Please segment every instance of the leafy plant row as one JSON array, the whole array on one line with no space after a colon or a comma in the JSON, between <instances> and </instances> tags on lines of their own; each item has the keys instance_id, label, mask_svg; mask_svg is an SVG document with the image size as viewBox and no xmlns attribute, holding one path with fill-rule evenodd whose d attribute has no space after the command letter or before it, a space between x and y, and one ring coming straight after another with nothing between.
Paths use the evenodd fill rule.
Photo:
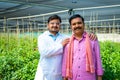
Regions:
<instances>
[{"instance_id":1,"label":"leafy plant row","mask_svg":"<svg viewBox=\"0 0 120 80\"><path fill-rule=\"evenodd\" d=\"M0 39L0 80L34 80L35 73L37 68L38 62L40 56L38 51L37 48L37 38L24 37L6 36L1 36ZM101 55L102 59L102 63L105 71L104 73L103 80L120 80L120 43L110 42L112 41L108 41L104 42L100 42Z\"/></svg>"}]
</instances>

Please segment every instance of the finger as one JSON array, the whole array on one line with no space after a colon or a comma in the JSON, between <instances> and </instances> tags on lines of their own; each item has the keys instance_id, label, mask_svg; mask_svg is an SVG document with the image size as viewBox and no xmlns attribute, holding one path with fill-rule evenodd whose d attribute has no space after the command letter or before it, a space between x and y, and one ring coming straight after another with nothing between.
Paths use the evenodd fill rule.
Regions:
<instances>
[{"instance_id":1,"label":"finger","mask_svg":"<svg viewBox=\"0 0 120 80\"><path fill-rule=\"evenodd\" d=\"M93 34L91 34L93 33L89 34L89 37L92 41L93 39Z\"/></svg>"},{"instance_id":2,"label":"finger","mask_svg":"<svg viewBox=\"0 0 120 80\"><path fill-rule=\"evenodd\" d=\"M97 35L95 33L95 40L97 40Z\"/></svg>"}]
</instances>

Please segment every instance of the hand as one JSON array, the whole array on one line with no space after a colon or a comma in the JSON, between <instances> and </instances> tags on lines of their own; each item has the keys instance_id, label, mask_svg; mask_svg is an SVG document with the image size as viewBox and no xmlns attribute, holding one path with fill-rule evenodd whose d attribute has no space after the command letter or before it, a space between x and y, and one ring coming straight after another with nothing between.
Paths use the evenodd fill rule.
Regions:
<instances>
[{"instance_id":1,"label":"hand","mask_svg":"<svg viewBox=\"0 0 120 80\"><path fill-rule=\"evenodd\" d=\"M101 76L96 77L99 78L96 80L102 80L102 76Z\"/></svg>"},{"instance_id":2,"label":"hand","mask_svg":"<svg viewBox=\"0 0 120 80\"><path fill-rule=\"evenodd\" d=\"M71 40L69 38L65 38L67 39L63 40L61 44L64 46Z\"/></svg>"},{"instance_id":3,"label":"hand","mask_svg":"<svg viewBox=\"0 0 120 80\"><path fill-rule=\"evenodd\" d=\"M94 33L90 33L88 34L90 39L93 40L97 40L97 37Z\"/></svg>"},{"instance_id":4,"label":"hand","mask_svg":"<svg viewBox=\"0 0 120 80\"><path fill-rule=\"evenodd\" d=\"M68 78L63 78L63 80L68 80Z\"/></svg>"}]
</instances>

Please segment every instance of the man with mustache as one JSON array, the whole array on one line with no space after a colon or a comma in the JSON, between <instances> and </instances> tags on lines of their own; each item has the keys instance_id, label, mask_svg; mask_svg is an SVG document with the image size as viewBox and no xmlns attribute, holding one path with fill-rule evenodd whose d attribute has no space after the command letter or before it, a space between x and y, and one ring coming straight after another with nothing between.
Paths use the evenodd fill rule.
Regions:
<instances>
[{"instance_id":1,"label":"man with mustache","mask_svg":"<svg viewBox=\"0 0 120 80\"><path fill-rule=\"evenodd\" d=\"M35 79L33 80L62 80L62 71L61 73L62 62L63 48L69 41L69 40L68 36L65 35L60 33L59 30L60 30L61 22L61 18L57 15L53 15L48 18L48 23L47 25L48 31L46 31L38 37L38 49L40 53L40 59L38 65L37 71L35 77ZM92 38L96 37L93 35L94 36L90 38Z\"/></svg>"},{"instance_id":2,"label":"man with mustache","mask_svg":"<svg viewBox=\"0 0 120 80\"><path fill-rule=\"evenodd\" d=\"M93 40L95 41L90 40L87 32L84 30L85 26L84 19L81 15L77 14L72 16L71 16L69 20L70 25L73 33L70 39L70 41L65 47L63 56L62 71L62 75L64 78L64 80L93 80L102 80L103 70L101 60L100 54L100 50L98 40Z\"/></svg>"}]
</instances>

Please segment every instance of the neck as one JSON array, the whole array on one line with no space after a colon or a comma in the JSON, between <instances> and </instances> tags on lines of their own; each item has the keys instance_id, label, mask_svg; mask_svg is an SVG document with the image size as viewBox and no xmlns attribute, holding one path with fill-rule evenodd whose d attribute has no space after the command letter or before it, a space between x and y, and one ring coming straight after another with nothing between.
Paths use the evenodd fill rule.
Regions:
<instances>
[{"instance_id":1,"label":"neck","mask_svg":"<svg viewBox=\"0 0 120 80\"><path fill-rule=\"evenodd\" d=\"M76 39L80 40L82 38L82 34L78 33L80 34L75 34L73 35L77 38Z\"/></svg>"},{"instance_id":2,"label":"neck","mask_svg":"<svg viewBox=\"0 0 120 80\"><path fill-rule=\"evenodd\" d=\"M58 32L53 31L49 31L51 34L56 35Z\"/></svg>"}]
</instances>

